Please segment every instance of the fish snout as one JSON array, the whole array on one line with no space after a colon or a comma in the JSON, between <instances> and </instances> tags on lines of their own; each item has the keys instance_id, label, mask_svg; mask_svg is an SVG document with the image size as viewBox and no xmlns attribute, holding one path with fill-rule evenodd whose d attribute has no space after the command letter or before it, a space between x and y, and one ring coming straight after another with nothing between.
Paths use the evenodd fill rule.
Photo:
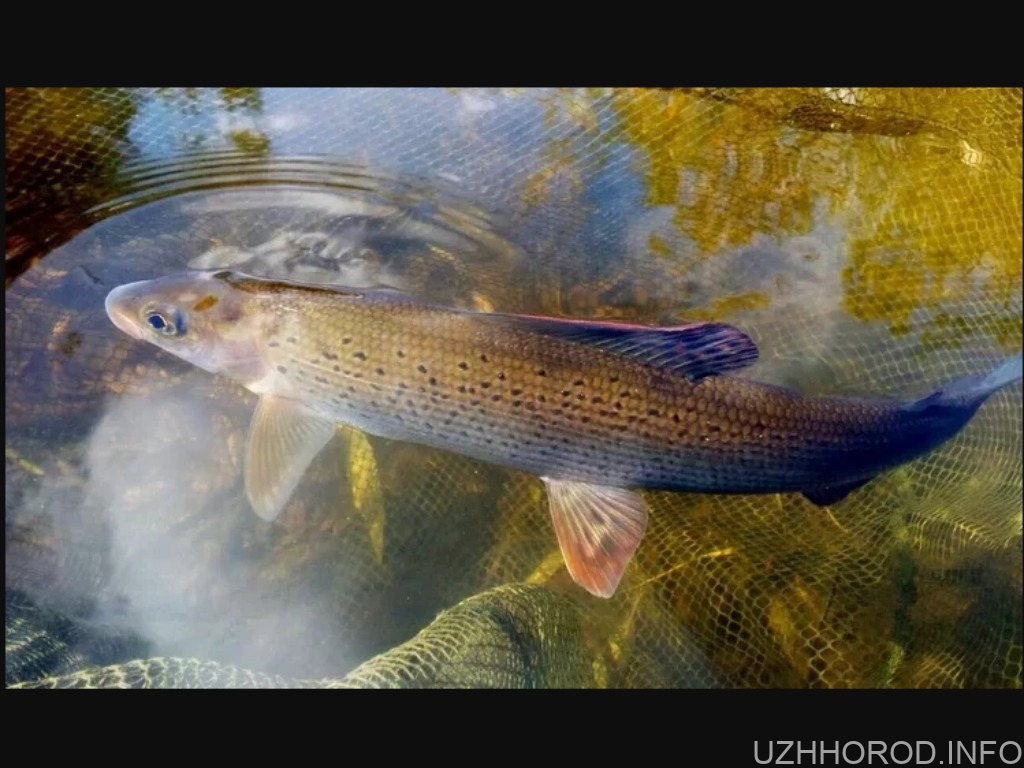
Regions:
<instances>
[{"instance_id":1,"label":"fish snout","mask_svg":"<svg viewBox=\"0 0 1024 768\"><path fill-rule=\"evenodd\" d=\"M135 339L143 339L143 334L136 318L136 308L137 300L128 289L132 286L126 285L117 287L110 291L105 300L105 309L108 316L114 325L123 332Z\"/></svg>"}]
</instances>

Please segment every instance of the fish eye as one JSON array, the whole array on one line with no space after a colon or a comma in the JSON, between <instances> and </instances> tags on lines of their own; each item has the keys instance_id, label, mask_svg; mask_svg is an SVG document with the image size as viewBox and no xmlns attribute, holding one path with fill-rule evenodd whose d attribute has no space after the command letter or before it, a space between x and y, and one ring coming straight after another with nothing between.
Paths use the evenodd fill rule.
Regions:
<instances>
[{"instance_id":1,"label":"fish eye","mask_svg":"<svg viewBox=\"0 0 1024 768\"><path fill-rule=\"evenodd\" d=\"M153 330L162 335L171 336L177 336L184 335L186 331L186 326L184 313L179 310L175 310L170 314L156 310L151 310L145 313L145 320Z\"/></svg>"}]
</instances>

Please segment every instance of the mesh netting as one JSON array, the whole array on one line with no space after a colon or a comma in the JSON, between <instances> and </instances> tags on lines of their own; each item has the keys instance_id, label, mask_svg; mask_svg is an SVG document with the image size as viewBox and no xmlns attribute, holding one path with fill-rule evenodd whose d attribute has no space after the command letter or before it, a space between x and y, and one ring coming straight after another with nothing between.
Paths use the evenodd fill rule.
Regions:
<instances>
[{"instance_id":1,"label":"mesh netting","mask_svg":"<svg viewBox=\"0 0 1024 768\"><path fill-rule=\"evenodd\" d=\"M253 396L116 333L101 307L111 286L168 272L209 253L280 269L279 251L314 250L306 234L340 238L336 216L297 207L203 207L201 195L260 178L273 193L331 179L331 160L416 176L412 185L361 201L396 203L434 178L478 203L488 214L429 199L444 232L408 215L368 234L373 268L399 274L410 289L465 306L663 323L714 317L744 328L759 345L762 360L743 375L812 393L917 396L959 375L984 372L1022 347L1021 89L838 89L547 91L7 90L7 582L74 620L99 614L137 628L159 655L208 658L292 679L336 677L411 637L444 609L495 586L521 581L571 593L580 601L581 638L565 651L606 686L1020 686L1022 665L1022 412L1019 386L990 399L960 436L932 454L882 476L828 510L796 495L740 496L651 493L649 529L613 600L582 598L562 566L541 481L457 456L344 431L314 463L285 514L273 526L255 518L240 495L239 467ZM130 400L148 427L110 416ZM138 573L161 584L160 600L147 599ZM203 644L166 624L177 620L202 630ZM71 637L68 658L93 660ZM431 246L413 253L408 243L425 232ZM540 681L572 683L544 667ZM442 655L463 653L448 634ZM309 648L310 626L323 641Z\"/></svg>"},{"instance_id":2,"label":"mesh netting","mask_svg":"<svg viewBox=\"0 0 1024 768\"><path fill-rule=\"evenodd\" d=\"M466 599L442 613L412 639L359 665L344 677L313 680L295 680L201 659L152 657L103 666L92 665L89 659L73 652L61 639L60 619L24 602L7 604L6 642L18 665L8 671L8 683L22 688L267 688L290 687L335 688L593 688L594 671L583 640L579 607L573 600L538 586L504 585Z\"/></svg>"}]
</instances>

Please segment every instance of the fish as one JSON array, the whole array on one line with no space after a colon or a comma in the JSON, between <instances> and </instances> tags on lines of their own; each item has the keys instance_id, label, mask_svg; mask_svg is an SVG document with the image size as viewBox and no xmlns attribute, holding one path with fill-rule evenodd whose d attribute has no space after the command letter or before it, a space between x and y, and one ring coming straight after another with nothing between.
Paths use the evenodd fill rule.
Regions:
<instances>
[{"instance_id":1,"label":"fish","mask_svg":"<svg viewBox=\"0 0 1024 768\"><path fill-rule=\"evenodd\" d=\"M643 490L731 494L800 493L816 507L832 506L887 470L925 455L960 432L990 395L1022 379L1022 354L1011 355L987 374L961 377L917 399L814 396L735 375L758 360L760 350L747 333L727 323L706 321L664 327L444 307L389 288L350 288L263 278L229 270L184 272L118 286L107 295L105 309L115 327L211 373L229 377L260 397L249 428L243 468L245 492L254 512L269 522L280 514L310 464L343 424L374 436L440 448L534 475L543 480L554 530L568 572L577 584L597 597L612 598L646 530L649 513Z\"/></svg>"}]
</instances>

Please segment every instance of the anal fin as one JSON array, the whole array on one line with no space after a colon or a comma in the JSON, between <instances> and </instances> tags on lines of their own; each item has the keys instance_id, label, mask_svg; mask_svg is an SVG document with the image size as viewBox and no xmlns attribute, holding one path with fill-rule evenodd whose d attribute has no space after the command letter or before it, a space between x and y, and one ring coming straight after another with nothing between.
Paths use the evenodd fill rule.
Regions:
<instances>
[{"instance_id":1,"label":"anal fin","mask_svg":"<svg viewBox=\"0 0 1024 768\"><path fill-rule=\"evenodd\" d=\"M262 395L252 418L246 449L244 470L246 494L254 510L262 519L270 521L277 517L291 496L309 465L335 433L335 423L310 411L305 406L294 401L269 395Z\"/></svg>"},{"instance_id":2,"label":"anal fin","mask_svg":"<svg viewBox=\"0 0 1024 768\"><path fill-rule=\"evenodd\" d=\"M568 570L574 581L594 595L608 599L614 594L625 570L644 534L647 523L647 506L642 496L633 491L579 482L542 478L546 485L552 519L559 545Z\"/></svg>"}]
</instances>

